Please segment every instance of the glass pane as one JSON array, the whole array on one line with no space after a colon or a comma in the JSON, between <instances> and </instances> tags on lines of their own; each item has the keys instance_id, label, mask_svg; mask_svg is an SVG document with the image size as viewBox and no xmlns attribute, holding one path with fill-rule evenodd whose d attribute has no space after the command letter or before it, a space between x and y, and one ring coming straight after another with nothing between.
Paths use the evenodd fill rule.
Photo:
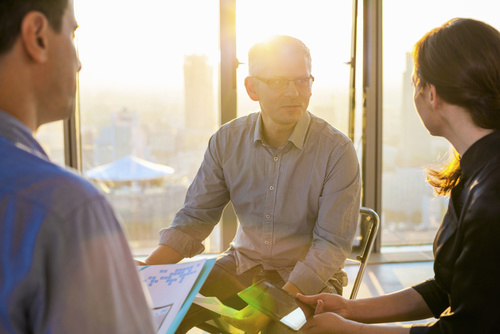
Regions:
<instances>
[{"instance_id":1,"label":"glass pane","mask_svg":"<svg viewBox=\"0 0 500 334\"><path fill-rule=\"evenodd\" d=\"M57 164L61 166L65 165L64 137L64 132L63 128L64 122L62 121L58 121L42 125L35 134L35 137L39 142L49 157L52 162Z\"/></svg>"},{"instance_id":2,"label":"glass pane","mask_svg":"<svg viewBox=\"0 0 500 334\"><path fill-rule=\"evenodd\" d=\"M410 53L415 42L431 29L441 25L446 21L455 17L469 17L482 20L500 29L500 19L495 10L491 10L492 2L487 0L469 1L442 0L438 1L426 0L419 1L417 6L409 6L405 1L391 0L384 0L383 27L384 86L383 107L384 118L383 131L383 180L382 245L403 245L432 243L447 207L447 198L433 196L432 188L425 181L424 166L437 166L449 150L448 142L442 138L431 137L420 121L413 104L413 88L411 81L413 65Z\"/></svg>"},{"instance_id":3,"label":"glass pane","mask_svg":"<svg viewBox=\"0 0 500 334\"><path fill-rule=\"evenodd\" d=\"M279 34L289 35L300 39L310 48L312 60L312 73L315 78L313 86L313 93L308 110L314 114L324 119L338 129L347 134L348 114L349 72L350 68L346 63L350 60L351 40L352 5L351 1L335 1L313 0L306 3L302 0L254 0L237 2L236 20L237 24L237 58L244 64L238 67L238 115L242 116L259 110L258 103L253 101L248 97L243 83L244 79L248 74L247 55L249 48L254 44L272 35Z\"/></svg>"},{"instance_id":4,"label":"glass pane","mask_svg":"<svg viewBox=\"0 0 500 334\"><path fill-rule=\"evenodd\" d=\"M169 226L176 212L182 207L186 191L199 167L210 136L218 127L218 120L219 0L188 0L178 1L152 0L139 2L130 0L80 0L74 5L79 26L77 42L83 67L80 76L81 131L83 172L97 183L106 193L122 221L135 254L147 254L158 242L160 228ZM218 232L214 231L213 236L206 241L206 251L218 251Z\"/></svg>"}]
</instances>

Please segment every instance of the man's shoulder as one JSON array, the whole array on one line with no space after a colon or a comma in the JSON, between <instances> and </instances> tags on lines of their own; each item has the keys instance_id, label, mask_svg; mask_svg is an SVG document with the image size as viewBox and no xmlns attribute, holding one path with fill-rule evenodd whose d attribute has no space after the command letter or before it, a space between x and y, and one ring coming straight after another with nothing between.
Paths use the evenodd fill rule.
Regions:
<instances>
[{"instance_id":1,"label":"man's shoulder","mask_svg":"<svg viewBox=\"0 0 500 334\"><path fill-rule=\"evenodd\" d=\"M258 120L259 120L259 112L255 112L244 116L239 117L228 122L221 126L218 131L214 135L214 137L228 145L232 143L235 144L247 141L253 139Z\"/></svg>"},{"instance_id":2,"label":"man's shoulder","mask_svg":"<svg viewBox=\"0 0 500 334\"><path fill-rule=\"evenodd\" d=\"M318 136L318 139L323 140L332 141L332 143L339 145L343 145L348 144L353 142L343 132L336 128L325 120L311 113L310 112L311 120L310 127L310 131Z\"/></svg>"},{"instance_id":3,"label":"man's shoulder","mask_svg":"<svg viewBox=\"0 0 500 334\"><path fill-rule=\"evenodd\" d=\"M238 117L224 124L220 127L219 131L228 131L238 129L246 128L255 126L259 118L259 112L254 112L247 115Z\"/></svg>"},{"instance_id":4,"label":"man's shoulder","mask_svg":"<svg viewBox=\"0 0 500 334\"><path fill-rule=\"evenodd\" d=\"M42 205L49 205L55 202L60 201L67 203L75 202L80 203L91 198L98 197L102 197L102 195L91 183L79 175L74 171L55 164L23 150L13 147L0 147L0 155L8 154L8 159L1 159L0 164L0 182L3 186L0 195L5 196L12 195L19 199L22 198L28 201L34 201Z\"/></svg>"}]
</instances>

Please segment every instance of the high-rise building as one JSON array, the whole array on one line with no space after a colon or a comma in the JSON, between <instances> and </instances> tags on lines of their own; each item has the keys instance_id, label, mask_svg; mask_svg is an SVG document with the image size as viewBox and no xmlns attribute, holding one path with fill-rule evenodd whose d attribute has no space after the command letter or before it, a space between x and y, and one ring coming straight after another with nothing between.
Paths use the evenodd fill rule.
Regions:
<instances>
[{"instance_id":1,"label":"high-rise building","mask_svg":"<svg viewBox=\"0 0 500 334\"><path fill-rule=\"evenodd\" d=\"M124 108L121 111L111 112L111 123L109 127L103 127L100 137L96 138L95 161L97 165L105 164L119 159L127 155L132 155L143 158L149 158L149 154L146 142L146 137L140 123L139 116L136 112L131 112Z\"/></svg>"},{"instance_id":2,"label":"high-rise building","mask_svg":"<svg viewBox=\"0 0 500 334\"><path fill-rule=\"evenodd\" d=\"M432 138L422 123L415 109L414 103L412 79L413 67L413 60L411 54L407 52L406 57L406 68L403 74L402 92L401 115L402 128L400 145L399 150L400 155L398 160L401 167L420 167L427 164L435 159L435 154L432 149Z\"/></svg>"},{"instance_id":3,"label":"high-rise building","mask_svg":"<svg viewBox=\"0 0 500 334\"><path fill-rule=\"evenodd\" d=\"M207 55L186 55L184 63L184 78L185 100L185 123L187 129L200 130L208 130L212 131L218 127L215 107L214 88L213 68L209 63Z\"/></svg>"}]
</instances>

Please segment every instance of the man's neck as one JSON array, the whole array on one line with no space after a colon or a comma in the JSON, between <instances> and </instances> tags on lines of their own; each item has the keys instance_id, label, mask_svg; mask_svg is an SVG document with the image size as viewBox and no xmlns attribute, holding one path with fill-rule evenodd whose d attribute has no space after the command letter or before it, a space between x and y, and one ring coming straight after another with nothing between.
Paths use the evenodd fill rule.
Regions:
<instances>
[{"instance_id":1,"label":"man's neck","mask_svg":"<svg viewBox=\"0 0 500 334\"><path fill-rule=\"evenodd\" d=\"M19 65L20 61L17 53L12 52L3 56L0 62L0 109L14 117L27 126L33 132L37 129L36 107L33 92L28 88L32 86L30 79L32 75L25 66Z\"/></svg>"},{"instance_id":2,"label":"man's neck","mask_svg":"<svg viewBox=\"0 0 500 334\"><path fill-rule=\"evenodd\" d=\"M36 120L33 113L29 113L17 112L22 109L20 109L19 105L14 105L11 103L7 103L10 101L4 101L0 96L0 110L1 110L15 118L22 123L27 127L34 133L37 128ZM27 108L23 109L26 110Z\"/></svg>"},{"instance_id":3,"label":"man's neck","mask_svg":"<svg viewBox=\"0 0 500 334\"><path fill-rule=\"evenodd\" d=\"M272 147L276 149L281 147L285 145L294 129L295 125L291 127L278 127L266 126L264 123L263 128L263 136L266 143Z\"/></svg>"}]
</instances>

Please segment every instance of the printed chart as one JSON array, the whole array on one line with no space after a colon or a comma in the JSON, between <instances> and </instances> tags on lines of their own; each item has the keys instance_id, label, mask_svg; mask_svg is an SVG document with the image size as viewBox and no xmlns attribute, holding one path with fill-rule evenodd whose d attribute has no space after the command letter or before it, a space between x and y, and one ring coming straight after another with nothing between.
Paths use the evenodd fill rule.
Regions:
<instances>
[{"instance_id":1,"label":"printed chart","mask_svg":"<svg viewBox=\"0 0 500 334\"><path fill-rule=\"evenodd\" d=\"M153 306L153 316L158 328L158 333L165 334L174 333L179 324L207 276L213 265L216 259L203 259L198 261L184 262L176 264L145 266L139 267L139 272L144 283L150 295Z\"/></svg>"}]
</instances>

